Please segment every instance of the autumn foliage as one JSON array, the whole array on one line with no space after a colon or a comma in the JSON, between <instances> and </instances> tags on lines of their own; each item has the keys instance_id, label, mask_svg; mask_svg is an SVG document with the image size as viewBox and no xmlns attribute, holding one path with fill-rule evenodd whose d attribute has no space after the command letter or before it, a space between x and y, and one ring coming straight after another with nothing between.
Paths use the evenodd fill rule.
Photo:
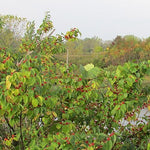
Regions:
<instances>
[{"instance_id":1,"label":"autumn foliage","mask_svg":"<svg viewBox=\"0 0 150 150\"><path fill-rule=\"evenodd\" d=\"M75 40L80 33L78 29L74 28L65 34L52 36L53 26L48 13L36 33L30 38L26 35L22 41L19 48L15 53L10 49L1 48L0 51L0 133L0 149L29 150L53 150L58 149L63 150L78 149L97 150L101 149L105 150L136 149L145 149L148 144L149 131L150 125L148 120L148 116L144 116L142 121L137 117L141 109L148 107L149 98L142 88L143 75L149 71L150 61L146 61L138 64L127 62L123 66L119 65L115 71L111 72L105 69L98 68L91 64L78 68L74 65L68 65L64 63L57 63L53 58L53 54L64 52L65 50L64 44L65 40ZM129 121L125 125L123 121Z\"/></svg>"}]
</instances>

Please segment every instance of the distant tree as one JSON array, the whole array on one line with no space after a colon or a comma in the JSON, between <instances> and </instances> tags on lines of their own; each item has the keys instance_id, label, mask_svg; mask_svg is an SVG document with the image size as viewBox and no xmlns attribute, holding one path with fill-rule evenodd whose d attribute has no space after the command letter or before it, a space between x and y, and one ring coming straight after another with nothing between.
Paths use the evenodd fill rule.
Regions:
<instances>
[{"instance_id":1,"label":"distant tree","mask_svg":"<svg viewBox=\"0 0 150 150\"><path fill-rule=\"evenodd\" d=\"M102 43L102 40L97 37L92 37L94 38L85 38L83 41L83 52L88 53L86 52L90 53L93 52L95 48L100 47L101 47Z\"/></svg>"},{"instance_id":2,"label":"distant tree","mask_svg":"<svg viewBox=\"0 0 150 150\"><path fill-rule=\"evenodd\" d=\"M2 19L1 18L0 16L0 29L2 29L3 23Z\"/></svg>"},{"instance_id":3,"label":"distant tree","mask_svg":"<svg viewBox=\"0 0 150 150\"><path fill-rule=\"evenodd\" d=\"M141 39L133 35L127 35L122 38L125 39L126 42L132 42L137 43L141 41Z\"/></svg>"},{"instance_id":4,"label":"distant tree","mask_svg":"<svg viewBox=\"0 0 150 150\"><path fill-rule=\"evenodd\" d=\"M1 17L0 23L1 21L0 26L1 26L0 33L0 47L3 47L15 50L18 49L19 45L20 45L20 41L24 35L24 34L26 31L26 26L28 21L24 18L22 18L10 15L6 15L2 16L1 14L0 19ZM3 29L2 27L3 25Z\"/></svg>"}]
</instances>

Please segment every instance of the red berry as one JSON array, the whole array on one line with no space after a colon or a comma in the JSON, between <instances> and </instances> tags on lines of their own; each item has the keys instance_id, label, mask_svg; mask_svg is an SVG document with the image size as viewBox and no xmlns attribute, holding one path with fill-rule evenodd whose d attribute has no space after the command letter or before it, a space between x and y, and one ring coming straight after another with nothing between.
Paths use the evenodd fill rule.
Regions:
<instances>
[{"instance_id":1,"label":"red berry","mask_svg":"<svg viewBox=\"0 0 150 150\"><path fill-rule=\"evenodd\" d=\"M29 67L29 72L32 68L33 67Z\"/></svg>"},{"instance_id":2,"label":"red berry","mask_svg":"<svg viewBox=\"0 0 150 150\"><path fill-rule=\"evenodd\" d=\"M108 141L111 139L108 137L107 140Z\"/></svg>"},{"instance_id":3,"label":"red berry","mask_svg":"<svg viewBox=\"0 0 150 150\"><path fill-rule=\"evenodd\" d=\"M110 136L110 137L114 135L113 131L109 136Z\"/></svg>"},{"instance_id":4,"label":"red berry","mask_svg":"<svg viewBox=\"0 0 150 150\"><path fill-rule=\"evenodd\" d=\"M79 81L82 81L82 78L79 78Z\"/></svg>"},{"instance_id":5,"label":"red berry","mask_svg":"<svg viewBox=\"0 0 150 150\"><path fill-rule=\"evenodd\" d=\"M6 60L3 60L2 64L3 62L3 64L6 63Z\"/></svg>"}]
</instances>

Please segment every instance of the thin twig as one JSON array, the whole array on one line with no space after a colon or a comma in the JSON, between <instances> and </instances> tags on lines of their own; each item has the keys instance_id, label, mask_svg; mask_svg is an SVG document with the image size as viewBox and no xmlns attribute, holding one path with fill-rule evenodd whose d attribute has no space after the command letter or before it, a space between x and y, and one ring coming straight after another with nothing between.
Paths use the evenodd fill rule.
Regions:
<instances>
[{"instance_id":1,"label":"thin twig","mask_svg":"<svg viewBox=\"0 0 150 150\"><path fill-rule=\"evenodd\" d=\"M23 139L22 126L22 111L21 109L20 118L20 133L21 145L21 149L24 150L24 143Z\"/></svg>"},{"instance_id":2,"label":"thin twig","mask_svg":"<svg viewBox=\"0 0 150 150\"><path fill-rule=\"evenodd\" d=\"M7 124L12 131L15 132L14 128L10 125L8 118L4 115L5 121L6 119Z\"/></svg>"},{"instance_id":3,"label":"thin twig","mask_svg":"<svg viewBox=\"0 0 150 150\"><path fill-rule=\"evenodd\" d=\"M17 61L17 64L15 65L19 66L27 56L33 53L33 51L28 51L24 58L23 57L19 63Z\"/></svg>"},{"instance_id":4,"label":"thin twig","mask_svg":"<svg viewBox=\"0 0 150 150\"><path fill-rule=\"evenodd\" d=\"M49 37L54 33L55 29L51 30L53 31L47 36Z\"/></svg>"}]
</instances>

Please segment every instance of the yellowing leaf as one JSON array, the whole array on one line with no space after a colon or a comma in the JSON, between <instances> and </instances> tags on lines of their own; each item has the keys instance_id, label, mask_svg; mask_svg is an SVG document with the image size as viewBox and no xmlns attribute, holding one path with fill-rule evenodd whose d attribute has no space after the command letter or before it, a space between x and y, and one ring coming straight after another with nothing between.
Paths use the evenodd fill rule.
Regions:
<instances>
[{"instance_id":1,"label":"yellowing leaf","mask_svg":"<svg viewBox=\"0 0 150 150\"><path fill-rule=\"evenodd\" d=\"M97 82L93 81L92 80L92 85L91 85L93 89L94 87L94 89L98 87L99 85Z\"/></svg>"},{"instance_id":2,"label":"yellowing leaf","mask_svg":"<svg viewBox=\"0 0 150 150\"><path fill-rule=\"evenodd\" d=\"M6 97L8 102L9 102L13 103L14 101L14 97L11 95L7 95L7 97Z\"/></svg>"},{"instance_id":3,"label":"yellowing leaf","mask_svg":"<svg viewBox=\"0 0 150 150\"><path fill-rule=\"evenodd\" d=\"M32 105L33 107L37 107L38 105L38 100L34 98L32 100Z\"/></svg>"},{"instance_id":4,"label":"yellowing leaf","mask_svg":"<svg viewBox=\"0 0 150 150\"><path fill-rule=\"evenodd\" d=\"M47 111L46 114L49 115L51 114L51 111Z\"/></svg>"},{"instance_id":5,"label":"yellowing leaf","mask_svg":"<svg viewBox=\"0 0 150 150\"><path fill-rule=\"evenodd\" d=\"M53 111L52 113L55 118L57 117L57 116L56 112Z\"/></svg>"},{"instance_id":6,"label":"yellowing leaf","mask_svg":"<svg viewBox=\"0 0 150 150\"><path fill-rule=\"evenodd\" d=\"M9 78L12 76L8 75L6 78L6 89L10 89L11 85L11 81L10 83Z\"/></svg>"},{"instance_id":7,"label":"yellowing leaf","mask_svg":"<svg viewBox=\"0 0 150 150\"><path fill-rule=\"evenodd\" d=\"M94 69L94 65L91 63L92 64L88 64L84 66L85 70L88 71L92 69L93 67Z\"/></svg>"},{"instance_id":8,"label":"yellowing leaf","mask_svg":"<svg viewBox=\"0 0 150 150\"><path fill-rule=\"evenodd\" d=\"M28 108L27 110L26 106L22 112L24 114L26 114L28 112Z\"/></svg>"},{"instance_id":9,"label":"yellowing leaf","mask_svg":"<svg viewBox=\"0 0 150 150\"><path fill-rule=\"evenodd\" d=\"M15 89L13 92L13 93L16 97L19 93L19 89Z\"/></svg>"},{"instance_id":10,"label":"yellowing leaf","mask_svg":"<svg viewBox=\"0 0 150 150\"><path fill-rule=\"evenodd\" d=\"M0 63L0 71L4 70L5 68L4 69L4 64Z\"/></svg>"},{"instance_id":11,"label":"yellowing leaf","mask_svg":"<svg viewBox=\"0 0 150 150\"><path fill-rule=\"evenodd\" d=\"M39 104L39 105L43 105L43 97L42 96L38 96Z\"/></svg>"}]
</instances>

